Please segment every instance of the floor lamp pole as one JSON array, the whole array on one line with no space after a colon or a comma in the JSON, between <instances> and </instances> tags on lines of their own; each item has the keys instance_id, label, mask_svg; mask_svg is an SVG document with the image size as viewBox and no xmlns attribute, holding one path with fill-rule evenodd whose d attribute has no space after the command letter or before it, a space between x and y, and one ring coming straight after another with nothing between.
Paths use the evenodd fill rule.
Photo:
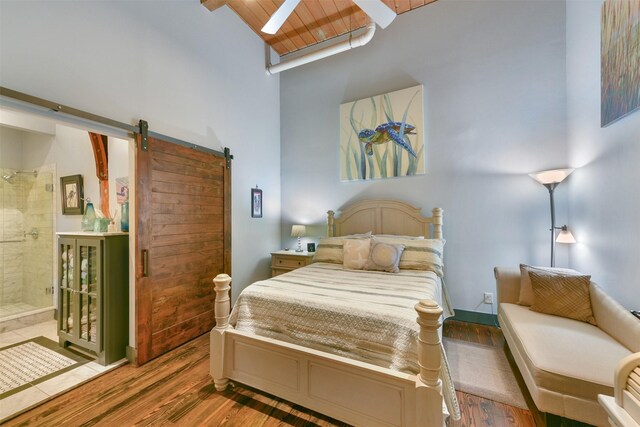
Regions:
<instances>
[{"instance_id":1,"label":"floor lamp pole","mask_svg":"<svg viewBox=\"0 0 640 427\"><path fill-rule=\"evenodd\" d=\"M549 191L550 197L551 224L551 264L550 262L551 267L555 267L555 232L556 228L555 219L554 191L558 183L550 183L545 185Z\"/></svg>"}]
</instances>

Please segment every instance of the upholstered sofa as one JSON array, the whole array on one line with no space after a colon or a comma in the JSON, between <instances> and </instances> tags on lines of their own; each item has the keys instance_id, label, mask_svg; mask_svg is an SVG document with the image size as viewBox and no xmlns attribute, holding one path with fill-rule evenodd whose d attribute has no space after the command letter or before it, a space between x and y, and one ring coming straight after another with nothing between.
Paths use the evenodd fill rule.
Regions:
<instances>
[{"instance_id":1,"label":"upholstered sofa","mask_svg":"<svg viewBox=\"0 0 640 427\"><path fill-rule=\"evenodd\" d=\"M596 325L563 317L533 311L527 306L518 304L520 294L521 274L519 269L496 267L494 271L497 285L498 309L498 319L508 346L531 395L539 411L599 426L608 426L607 414L598 403L598 394L614 396L614 371L620 360L635 352L640 352L640 321L591 281L589 285L589 295Z\"/></svg>"}]
</instances>

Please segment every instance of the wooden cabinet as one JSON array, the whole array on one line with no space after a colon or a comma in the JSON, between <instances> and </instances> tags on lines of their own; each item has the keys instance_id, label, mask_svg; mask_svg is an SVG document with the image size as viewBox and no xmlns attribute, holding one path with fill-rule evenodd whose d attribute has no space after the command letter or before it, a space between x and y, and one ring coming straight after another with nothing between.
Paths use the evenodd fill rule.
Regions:
<instances>
[{"instance_id":1,"label":"wooden cabinet","mask_svg":"<svg viewBox=\"0 0 640 427\"><path fill-rule=\"evenodd\" d=\"M98 362L103 365L107 365L125 357L128 340L128 233L98 233L84 232L82 233L58 233L58 336L61 347L72 344L96 355Z\"/></svg>"},{"instance_id":2,"label":"wooden cabinet","mask_svg":"<svg viewBox=\"0 0 640 427\"><path fill-rule=\"evenodd\" d=\"M271 253L272 258L271 265L272 277L288 272L307 265L311 264L314 254L315 253L288 251L283 250Z\"/></svg>"}]
</instances>

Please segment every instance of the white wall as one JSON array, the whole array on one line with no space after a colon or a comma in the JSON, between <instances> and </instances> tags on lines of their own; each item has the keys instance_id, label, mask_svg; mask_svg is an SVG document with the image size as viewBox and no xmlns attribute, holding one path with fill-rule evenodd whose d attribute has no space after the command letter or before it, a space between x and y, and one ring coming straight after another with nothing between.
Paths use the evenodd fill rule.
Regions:
<instances>
[{"instance_id":1,"label":"white wall","mask_svg":"<svg viewBox=\"0 0 640 427\"><path fill-rule=\"evenodd\" d=\"M516 267L519 262L549 265L549 203L547 190L527 176L529 172L565 166L566 157L565 8L564 2L516 1L465 1L441 0L398 17L386 30L378 30L368 46L281 73L282 242L292 248L295 243L289 235L291 223L324 224L326 210L339 208L354 200L366 198L387 198L404 200L422 208L425 214L437 206L444 208L445 258L447 282L455 308L489 312L489 306L481 304L482 292L494 290L493 266L500 265ZM367 182L340 183L339 178L339 104L422 83L425 89L426 162L427 174L423 176ZM566 186L560 186L556 192L558 222L566 223ZM558 247L557 266L566 266L568 258L566 247ZM318 226L307 241L317 240L325 228Z\"/></svg>"},{"instance_id":2,"label":"white wall","mask_svg":"<svg viewBox=\"0 0 640 427\"><path fill-rule=\"evenodd\" d=\"M570 249L571 266L592 275L593 279L617 300L630 309L640 309L640 266L637 261L640 256L640 167L640 110L604 128L600 128L600 21L602 1L569 0L567 6L567 69L569 157L571 166L578 168L570 178L570 214L574 234L579 243Z\"/></svg>"},{"instance_id":3,"label":"white wall","mask_svg":"<svg viewBox=\"0 0 640 427\"><path fill-rule=\"evenodd\" d=\"M233 166L233 297L250 282L269 276L269 252L280 247L279 78L264 73L264 49L262 41L227 7L211 13L195 1L161 1L149 6L149 2L131 2L19 1L3 0L0 4L0 35L2 39L0 63L1 85L9 88L58 102L126 123L137 123L139 119L148 120L151 130L218 150L225 146L229 146L235 158ZM250 219L249 189L257 184L264 190L264 219Z\"/></svg>"},{"instance_id":4,"label":"white wall","mask_svg":"<svg viewBox=\"0 0 640 427\"><path fill-rule=\"evenodd\" d=\"M4 126L0 126L0 168L22 169L22 144L25 134L21 130Z\"/></svg>"}]
</instances>

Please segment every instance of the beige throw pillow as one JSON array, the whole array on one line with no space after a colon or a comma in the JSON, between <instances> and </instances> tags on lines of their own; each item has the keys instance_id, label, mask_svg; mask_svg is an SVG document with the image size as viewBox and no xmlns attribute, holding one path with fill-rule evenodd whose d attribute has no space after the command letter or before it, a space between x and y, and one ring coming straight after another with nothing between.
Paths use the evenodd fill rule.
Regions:
<instances>
[{"instance_id":1,"label":"beige throw pillow","mask_svg":"<svg viewBox=\"0 0 640 427\"><path fill-rule=\"evenodd\" d=\"M344 268L350 269L363 270L368 260L371 247L371 239L367 238L368 239L344 239L343 244L343 253L344 257L343 264Z\"/></svg>"},{"instance_id":2,"label":"beige throw pillow","mask_svg":"<svg viewBox=\"0 0 640 427\"><path fill-rule=\"evenodd\" d=\"M326 238L320 240L316 249L316 253L314 255L313 262L322 262L343 264L343 243L346 238L358 238L369 239L371 236L371 232L368 233L343 236Z\"/></svg>"},{"instance_id":3,"label":"beige throw pillow","mask_svg":"<svg viewBox=\"0 0 640 427\"><path fill-rule=\"evenodd\" d=\"M400 259L404 250L404 245L400 244L393 244L380 242L373 238L371 245L371 250L365 268L366 270L379 271L384 271L394 273L398 273Z\"/></svg>"},{"instance_id":4,"label":"beige throw pillow","mask_svg":"<svg viewBox=\"0 0 640 427\"><path fill-rule=\"evenodd\" d=\"M524 264L520 264L521 279L519 299L518 302L519 305L532 306L534 298L529 272L534 271L543 274L551 274L576 275L582 274L576 270L560 268L541 267L531 266Z\"/></svg>"},{"instance_id":5,"label":"beige throw pillow","mask_svg":"<svg viewBox=\"0 0 640 427\"><path fill-rule=\"evenodd\" d=\"M531 271L529 274L531 281L534 297L534 301L530 309L534 311L573 319L597 325L593 314L589 290L590 279L590 275L573 275L547 274Z\"/></svg>"}]
</instances>

